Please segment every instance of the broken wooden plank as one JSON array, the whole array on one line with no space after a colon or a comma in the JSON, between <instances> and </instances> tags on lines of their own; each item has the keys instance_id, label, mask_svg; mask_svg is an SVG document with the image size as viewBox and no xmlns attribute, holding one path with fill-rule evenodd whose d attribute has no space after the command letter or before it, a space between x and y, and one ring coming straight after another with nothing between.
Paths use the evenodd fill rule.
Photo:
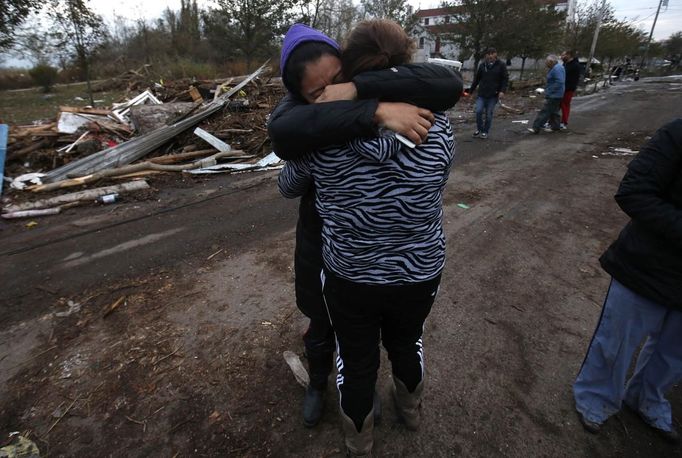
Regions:
<instances>
[{"instance_id":1,"label":"broken wooden plank","mask_svg":"<svg viewBox=\"0 0 682 458\"><path fill-rule=\"evenodd\" d=\"M62 112L79 113L100 115L103 116L107 116L111 114L111 110L107 109L87 107L78 107L64 106L60 106L59 109Z\"/></svg>"},{"instance_id":2,"label":"broken wooden plank","mask_svg":"<svg viewBox=\"0 0 682 458\"><path fill-rule=\"evenodd\" d=\"M201 128L197 127L193 133L204 140L219 151L222 152L228 152L231 150L231 146Z\"/></svg>"},{"instance_id":3,"label":"broken wooden plank","mask_svg":"<svg viewBox=\"0 0 682 458\"><path fill-rule=\"evenodd\" d=\"M41 209L29 210L17 211L1 214L2 218L9 219L16 219L29 217L33 217L46 216L58 214L61 212L61 207L52 207L54 208Z\"/></svg>"},{"instance_id":4,"label":"broken wooden plank","mask_svg":"<svg viewBox=\"0 0 682 458\"><path fill-rule=\"evenodd\" d=\"M203 98L197 88L193 86L190 86L189 91L189 93L192 98L194 102L203 102Z\"/></svg>"}]
</instances>

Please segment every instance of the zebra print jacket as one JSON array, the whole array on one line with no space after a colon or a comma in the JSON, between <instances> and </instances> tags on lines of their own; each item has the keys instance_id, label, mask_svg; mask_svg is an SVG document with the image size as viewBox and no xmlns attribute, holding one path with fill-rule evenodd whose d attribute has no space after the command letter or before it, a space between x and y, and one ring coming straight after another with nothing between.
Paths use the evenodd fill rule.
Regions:
<instances>
[{"instance_id":1,"label":"zebra print jacket","mask_svg":"<svg viewBox=\"0 0 682 458\"><path fill-rule=\"evenodd\" d=\"M323 221L323 256L325 267L340 277L354 282L366 284L400 284L420 282L435 278L443 269L445 257L445 242L442 227L442 195L454 157L455 147L454 136L446 114L435 113L435 122L429 132L427 141L413 149L406 148L391 134L369 139L356 139L343 146L331 147L287 162L279 176L278 185L283 196L289 198L300 197L314 182L316 197L316 207Z\"/></svg>"}]
</instances>

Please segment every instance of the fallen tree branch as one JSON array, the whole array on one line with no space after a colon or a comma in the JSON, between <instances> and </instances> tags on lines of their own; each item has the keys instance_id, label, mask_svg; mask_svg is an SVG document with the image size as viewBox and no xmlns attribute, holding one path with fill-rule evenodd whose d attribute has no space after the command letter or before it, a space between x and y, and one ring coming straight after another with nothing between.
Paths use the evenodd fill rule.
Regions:
<instances>
[{"instance_id":1,"label":"fallen tree branch","mask_svg":"<svg viewBox=\"0 0 682 458\"><path fill-rule=\"evenodd\" d=\"M109 194L131 192L150 188L145 180L137 180L115 185L86 190L31 202L21 203L23 204L10 205L4 208L3 211L9 213L17 211L29 210L43 208L53 207L69 203L88 200L94 200L98 197Z\"/></svg>"},{"instance_id":2,"label":"fallen tree branch","mask_svg":"<svg viewBox=\"0 0 682 458\"><path fill-rule=\"evenodd\" d=\"M155 171L178 172L195 169L215 164L218 159L230 157L241 156L244 151L236 150L224 153L217 153L207 158L199 160L189 164L172 165L161 163L157 163L152 160L120 167L103 170L99 172L84 176L41 185L33 186L27 189L33 192L43 192L83 185L98 181L104 178L130 174L145 171ZM182 154L186 154L190 157L190 153L182 153L174 156L177 158Z\"/></svg>"}]
</instances>

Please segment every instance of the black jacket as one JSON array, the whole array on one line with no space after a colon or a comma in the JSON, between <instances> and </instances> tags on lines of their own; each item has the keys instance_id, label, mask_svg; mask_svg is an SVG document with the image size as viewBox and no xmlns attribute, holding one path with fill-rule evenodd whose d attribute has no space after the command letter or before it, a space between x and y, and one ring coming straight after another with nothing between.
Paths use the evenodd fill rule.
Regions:
<instances>
[{"instance_id":1,"label":"black jacket","mask_svg":"<svg viewBox=\"0 0 682 458\"><path fill-rule=\"evenodd\" d=\"M499 92L506 92L508 84L508 73L506 64L498 59L490 65L484 60L479 66L473 81L470 92L473 92L478 86L478 96L488 98L497 96Z\"/></svg>"},{"instance_id":2,"label":"black jacket","mask_svg":"<svg viewBox=\"0 0 682 458\"><path fill-rule=\"evenodd\" d=\"M565 89L567 91L576 91L579 81L581 71L581 67L579 63L577 58L574 58L570 61L564 63L565 71L566 72Z\"/></svg>"},{"instance_id":3,"label":"black jacket","mask_svg":"<svg viewBox=\"0 0 682 458\"><path fill-rule=\"evenodd\" d=\"M618 204L631 219L614 242L600 258L601 266L618 281L635 292L657 303L682 310L682 117L658 129L652 139L647 142L630 164L615 197Z\"/></svg>"},{"instance_id":4,"label":"black jacket","mask_svg":"<svg viewBox=\"0 0 682 458\"><path fill-rule=\"evenodd\" d=\"M376 135L376 127L374 117L379 100L393 102L407 102L434 111L441 111L451 108L458 100L463 88L461 77L450 69L432 64L409 64L391 69L359 74L353 80L356 86L359 100L330 102L319 104L307 104L289 95L285 96L272 113L268 123L268 131L274 152L282 159L289 160L323 147L345 142L354 138Z\"/></svg>"}]
</instances>

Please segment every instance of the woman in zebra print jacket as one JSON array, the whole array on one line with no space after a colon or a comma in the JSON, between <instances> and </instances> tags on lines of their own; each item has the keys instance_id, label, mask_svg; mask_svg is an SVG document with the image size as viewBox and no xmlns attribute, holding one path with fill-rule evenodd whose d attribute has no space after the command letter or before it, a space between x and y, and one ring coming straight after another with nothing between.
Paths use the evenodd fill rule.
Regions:
<instances>
[{"instance_id":1,"label":"woman in zebra print jacket","mask_svg":"<svg viewBox=\"0 0 682 458\"><path fill-rule=\"evenodd\" d=\"M423 325L435 298L444 262L445 244L442 228L442 195L454 156L454 139L447 115L435 112L435 122L424 143L413 149L407 148L389 131L376 138L354 140L345 145L325 149L288 162L279 177L279 189L286 198L302 196L314 183L316 207L323 221L324 297L337 339L337 383L347 448L353 455L371 454L373 427L372 401L380 357L379 342L383 342L391 361L395 387L394 394L400 415L408 428L417 429L419 422L419 409L424 377L422 342ZM401 28L392 21L363 21L350 35L342 56L344 76L349 79L359 72L391 67L408 61L414 45Z\"/></svg>"}]
</instances>

